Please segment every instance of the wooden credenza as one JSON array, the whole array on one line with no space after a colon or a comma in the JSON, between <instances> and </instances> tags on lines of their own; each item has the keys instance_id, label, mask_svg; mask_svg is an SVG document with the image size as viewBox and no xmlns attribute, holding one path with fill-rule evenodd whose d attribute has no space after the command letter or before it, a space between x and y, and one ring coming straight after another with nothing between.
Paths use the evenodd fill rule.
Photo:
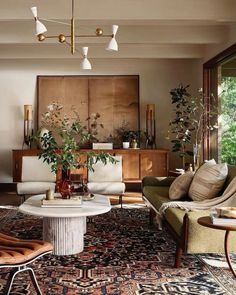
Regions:
<instances>
[{"instance_id":1,"label":"wooden credenza","mask_svg":"<svg viewBox=\"0 0 236 295\"><path fill-rule=\"evenodd\" d=\"M123 177L125 182L140 182L144 176L167 176L168 172L168 150L164 149L114 149L105 151L113 155L121 155L123 160ZM13 150L13 182L21 182L22 162L22 156L33 156L37 155L41 151L34 149L30 149L26 150ZM85 149L81 151L86 151Z\"/></svg>"}]
</instances>

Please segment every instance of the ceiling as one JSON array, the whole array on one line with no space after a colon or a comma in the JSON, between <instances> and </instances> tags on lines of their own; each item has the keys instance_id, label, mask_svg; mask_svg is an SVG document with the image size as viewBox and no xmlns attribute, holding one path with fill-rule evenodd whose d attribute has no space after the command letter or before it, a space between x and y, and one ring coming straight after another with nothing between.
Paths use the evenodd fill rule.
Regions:
<instances>
[{"instance_id":1,"label":"ceiling","mask_svg":"<svg viewBox=\"0 0 236 295\"><path fill-rule=\"evenodd\" d=\"M102 58L203 58L206 46L214 46L226 43L229 39L231 27L236 25L236 0L230 0L117 0L75 0L76 34L93 33L96 27L102 27L105 33L111 33L111 25L116 23L120 26L117 36L119 47L119 52L107 52L104 48L104 38L89 38L77 41L78 45L89 45L89 57ZM0 59L37 58L72 58L70 51L64 44L60 44L50 39L40 43L35 36L35 26L30 9L31 6L37 6L39 17L62 21L68 21L71 17L71 0L0 0ZM52 23L44 23L48 29L48 34L57 34L69 32L69 27Z\"/></svg>"}]
</instances>

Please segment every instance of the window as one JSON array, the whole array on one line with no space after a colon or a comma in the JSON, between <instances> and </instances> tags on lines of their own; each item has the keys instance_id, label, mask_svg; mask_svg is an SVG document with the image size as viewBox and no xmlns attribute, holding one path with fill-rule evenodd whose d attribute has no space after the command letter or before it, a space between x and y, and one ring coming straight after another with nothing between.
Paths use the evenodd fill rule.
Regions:
<instances>
[{"instance_id":1,"label":"window","mask_svg":"<svg viewBox=\"0 0 236 295\"><path fill-rule=\"evenodd\" d=\"M226 162L230 164L236 165L236 44L235 44L206 63L204 65L204 92L206 97L205 104L205 108L212 109L212 103L211 94L217 99L218 118L218 129L212 132L208 130L204 138L204 159L214 158L220 162Z\"/></svg>"},{"instance_id":2,"label":"window","mask_svg":"<svg viewBox=\"0 0 236 295\"><path fill-rule=\"evenodd\" d=\"M220 67L219 92L218 98L219 102L219 119L218 142L218 158L219 162L226 162L229 164L236 165L236 57L221 65Z\"/></svg>"}]
</instances>

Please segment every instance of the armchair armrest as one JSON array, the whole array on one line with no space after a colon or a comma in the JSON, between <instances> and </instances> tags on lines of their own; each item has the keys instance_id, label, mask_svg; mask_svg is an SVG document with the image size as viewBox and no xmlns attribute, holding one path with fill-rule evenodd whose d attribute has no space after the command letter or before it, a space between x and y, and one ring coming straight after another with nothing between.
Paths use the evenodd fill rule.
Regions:
<instances>
[{"instance_id":1,"label":"armchair armrest","mask_svg":"<svg viewBox=\"0 0 236 295\"><path fill-rule=\"evenodd\" d=\"M170 186L175 179L175 177L159 177L147 176L142 179L142 187L149 186Z\"/></svg>"}]
</instances>

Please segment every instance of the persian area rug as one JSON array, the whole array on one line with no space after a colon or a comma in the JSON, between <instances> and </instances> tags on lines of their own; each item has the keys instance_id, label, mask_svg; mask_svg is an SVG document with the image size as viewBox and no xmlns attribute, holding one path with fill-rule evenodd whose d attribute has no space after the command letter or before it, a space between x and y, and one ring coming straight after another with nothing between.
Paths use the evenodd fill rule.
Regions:
<instances>
[{"instance_id":1,"label":"persian area rug","mask_svg":"<svg viewBox=\"0 0 236 295\"><path fill-rule=\"evenodd\" d=\"M91 295L105 294L116 295L123 294L127 295L166 294L235 294L236 286L236 281L229 270L210 266L204 263L204 259L212 259L212 257L192 255L187 255L183 257L182 267L178 269L173 269L175 246L173 240L165 230L161 231L154 227L149 226L148 210L144 208L134 209L114 209L106 214L94 217L88 224L88 229L85 238L85 248L83 252L77 255L69 256L57 256L49 255L36 261L33 266L41 288L45 295ZM41 238L42 228L42 219L35 217L23 215L16 210L0 209L0 231L22 238ZM17 276L11 295L35 294L26 274ZM0 284L0 294L6 282L7 274L1 269Z\"/></svg>"}]
</instances>

